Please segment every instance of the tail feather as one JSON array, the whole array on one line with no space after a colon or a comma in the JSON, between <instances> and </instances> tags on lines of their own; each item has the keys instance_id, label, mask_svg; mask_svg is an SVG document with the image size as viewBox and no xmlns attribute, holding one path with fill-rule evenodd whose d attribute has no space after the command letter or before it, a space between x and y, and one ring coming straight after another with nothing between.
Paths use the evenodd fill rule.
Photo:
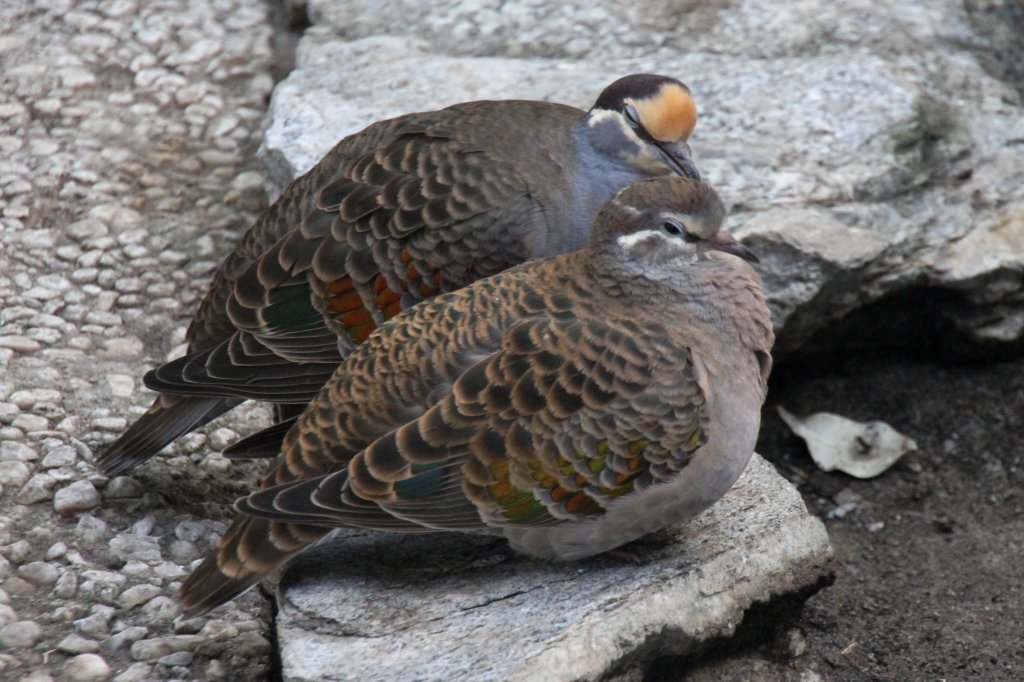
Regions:
<instances>
[{"instance_id":1,"label":"tail feather","mask_svg":"<svg viewBox=\"0 0 1024 682\"><path fill-rule=\"evenodd\" d=\"M161 394L147 411L98 457L95 465L104 475L113 476L124 472L151 458L175 439L207 423L242 402L236 399L220 398L201 398Z\"/></svg>"},{"instance_id":2,"label":"tail feather","mask_svg":"<svg viewBox=\"0 0 1024 682\"><path fill-rule=\"evenodd\" d=\"M211 552L183 584L180 592L185 618L197 617L245 592L289 558L318 541L331 532L330 528L284 523L242 515L236 518L223 537L217 549Z\"/></svg>"},{"instance_id":3,"label":"tail feather","mask_svg":"<svg viewBox=\"0 0 1024 682\"><path fill-rule=\"evenodd\" d=\"M222 454L227 458L233 460L269 458L275 457L281 453L283 440L289 429L293 426L297 419L293 417L280 422L244 438L236 442L224 449Z\"/></svg>"}]
</instances>

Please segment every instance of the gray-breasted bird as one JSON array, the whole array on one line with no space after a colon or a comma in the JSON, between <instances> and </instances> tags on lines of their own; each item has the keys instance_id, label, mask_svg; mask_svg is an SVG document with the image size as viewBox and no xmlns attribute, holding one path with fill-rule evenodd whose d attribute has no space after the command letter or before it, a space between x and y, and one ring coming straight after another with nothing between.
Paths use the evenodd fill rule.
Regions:
<instances>
[{"instance_id":1,"label":"gray-breasted bird","mask_svg":"<svg viewBox=\"0 0 1024 682\"><path fill-rule=\"evenodd\" d=\"M303 407L317 392L348 352L401 310L437 293L450 291L529 259L569 252L586 244L597 209L615 192L638 179L675 173L699 179L686 142L697 121L696 107L687 86L672 78L644 74L625 77L607 86L589 112L558 104L529 101L478 101L379 122L341 141L309 172L292 183L262 215L220 267L187 333L188 355L145 375L145 385L160 393L151 408L98 458L97 466L107 475L118 474L152 457L167 444L250 398ZM290 421L277 430L239 444L236 451L273 456Z\"/></svg>"},{"instance_id":2,"label":"gray-breasted bird","mask_svg":"<svg viewBox=\"0 0 1024 682\"><path fill-rule=\"evenodd\" d=\"M772 326L760 280L746 261L754 256L721 228L725 209L712 188L691 178L670 177L640 181L619 192L598 214L590 247L571 254L531 262L414 306L375 332L347 358L284 437L282 459L256 492L235 503L240 513L216 549L182 586L185 613L196 616L244 591L293 554L324 536L334 526L406 532L453 530L503 535L520 552L542 558L577 559L607 551L658 529L690 519L724 495L747 464L755 445L771 362Z\"/></svg>"}]
</instances>

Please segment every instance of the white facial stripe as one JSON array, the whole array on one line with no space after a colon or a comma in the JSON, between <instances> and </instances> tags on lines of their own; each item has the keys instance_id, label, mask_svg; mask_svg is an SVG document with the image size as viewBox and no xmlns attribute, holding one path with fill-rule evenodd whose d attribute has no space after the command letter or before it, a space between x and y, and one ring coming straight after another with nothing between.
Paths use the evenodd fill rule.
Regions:
<instances>
[{"instance_id":1,"label":"white facial stripe","mask_svg":"<svg viewBox=\"0 0 1024 682\"><path fill-rule=\"evenodd\" d=\"M592 127L605 121L612 120L620 127L626 137L633 141L640 147L645 147L649 144L641 139L623 115L618 112L610 110L594 110L590 115L588 122L588 127Z\"/></svg>"},{"instance_id":2,"label":"white facial stripe","mask_svg":"<svg viewBox=\"0 0 1024 682\"><path fill-rule=\"evenodd\" d=\"M623 247L629 249L635 246L636 244L649 238L655 237L664 240L664 236L661 232L653 230L643 230L630 234L621 236L617 238L617 242Z\"/></svg>"}]
</instances>

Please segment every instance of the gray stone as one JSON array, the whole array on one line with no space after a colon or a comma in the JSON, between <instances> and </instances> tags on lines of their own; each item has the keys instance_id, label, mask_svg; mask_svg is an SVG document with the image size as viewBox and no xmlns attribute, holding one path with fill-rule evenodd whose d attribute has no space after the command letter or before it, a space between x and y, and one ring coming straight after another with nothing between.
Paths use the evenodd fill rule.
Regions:
<instances>
[{"instance_id":1,"label":"gray stone","mask_svg":"<svg viewBox=\"0 0 1024 682\"><path fill-rule=\"evenodd\" d=\"M60 576L54 586L53 593L54 596L61 599L70 599L76 594L78 586L78 581L77 576L73 570L65 570Z\"/></svg>"},{"instance_id":2,"label":"gray stone","mask_svg":"<svg viewBox=\"0 0 1024 682\"><path fill-rule=\"evenodd\" d=\"M57 646L58 650L63 652L72 654L89 653L96 652L99 648L99 643L95 640L89 639L73 633L64 638Z\"/></svg>"},{"instance_id":3,"label":"gray stone","mask_svg":"<svg viewBox=\"0 0 1024 682\"><path fill-rule=\"evenodd\" d=\"M86 635L99 636L106 636L109 627L109 623L115 613L115 609L109 606L100 604L96 604L91 607L91 616L74 621L75 628Z\"/></svg>"},{"instance_id":4,"label":"gray stone","mask_svg":"<svg viewBox=\"0 0 1024 682\"><path fill-rule=\"evenodd\" d=\"M454 534L402 537L386 534L353 532L323 544L291 563L281 580L277 631L285 680L326 680L415 677L419 679L600 679L609 670L637 667L653 657L693 653L717 638L730 635L750 605L815 585L827 572L832 552L822 523L808 515L798 492L757 455L731 491L698 519L667 534L673 541L653 549L638 544L639 566L610 557L575 563L542 563L515 556L502 541Z\"/></svg>"},{"instance_id":5,"label":"gray stone","mask_svg":"<svg viewBox=\"0 0 1024 682\"><path fill-rule=\"evenodd\" d=\"M103 490L104 497L109 498L136 498L141 496L143 492L142 485L135 479L128 476L119 476L112 479Z\"/></svg>"},{"instance_id":6,"label":"gray stone","mask_svg":"<svg viewBox=\"0 0 1024 682\"><path fill-rule=\"evenodd\" d=\"M959 3L871 2L826 3L819 0L773 4L717 0L683 12L673 3L647 3L635 9L617 2L547 4L536 0L513 0L494 10L472 0L449 2L443 10L410 0L381 3L316 0L309 8L316 24L300 41L296 69L276 88L262 151L276 189L315 162L340 139L379 119L471 99L516 97L555 100L586 107L611 76L643 70L670 74L690 84L702 115L691 142L697 164L731 209L729 227L758 253L779 336L775 354L783 358L857 308L913 290L932 289L959 302L933 310L933 325L949 322L964 339L990 347L1024 342L1024 170L1024 106L1012 82L1001 81L974 57L990 36L978 34ZM887 333L899 340L905 315L895 314ZM674 49L685 36L686 52ZM346 63L344 73L328 66Z\"/></svg>"},{"instance_id":7,"label":"gray stone","mask_svg":"<svg viewBox=\"0 0 1024 682\"><path fill-rule=\"evenodd\" d=\"M131 626L105 639L101 645L103 650L109 655L113 655L128 649L138 641L142 640L148 633L148 628L141 626Z\"/></svg>"},{"instance_id":8,"label":"gray stone","mask_svg":"<svg viewBox=\"0 0 1024 682\"><path fill-rule=\"evenodd\" d=\"M50 675L48 671L40 669L41 670L36 670L20 678L18 682L54 682L54 678Z\"/></svg>"},{"instance_id":9,"label":"gray stone","mask_svg":"<svg viewBox=\"0 0 1024 682\"><path fill-rule=\"evenodd\" d=\"M58 491L54 497L54 508L57 513L66 516L98 507L101 501L100 496L92 482L85 480L79 480Z\"/></svg>"},{"instance_id":10,"label":"gray stone","mask_svg":"<svg viewBox=\"0 0 1024 682\"><path fill-rule=\"evenodd\" d=\"M161 591L159 587L152 585L136 585L127 589L119 595L117 601L119 605L126 609L131 609L148 601L158 595Z\"/></svg>"},{"instance_id":11,"label":"gray stone","mask_svg":"<svg viewBox=\"0 0 1024 682\"><path fill-rule=\"evenodd\" d=\"M184 651L179 651L162 657L157 661L159 665L169 667L182 666L186 666L191 664L193 656L190 652Z\"/></svg>"},{"instance_id":12,"label":"gray stone","mask_svg":"<svg viewBox=\"0 0 1024 682\"><path fill-rule=\"evenodd\" d=\"M15 564L21 564L27 559L31 552L32 546L27 540L22 539L14 542L3 548L3 555Z\"/></svg>"},{"instance_id":13,"label":"gray stone","mask_svg":"<svg viewBox=\"0 0 1024 682\"><path fill-rule=\"evenodd\" d=\"M59 577L59 569L55 564L48 562L35 561L20 566L18 570L18 575L22 578L31 583L38 586L55 584Z\"/></svg>"},{"instance_id":14,"label":"gray stone","mask_svg":"<svg viewBox=\"0 0 1024 682\"><path fill-rule=\"evenodd\" d=\"M40 502L49 500L53 498L53 489L57 482L51 475L45 473L41 473L32 476L23 487L15 499L19 504L34 504Z\"/></svg>"},{"instance_id":15,"label":"gray stone","mask_svg":"<svg viewBox=\"0 0 1024 682\"><path fill-rule=\"evenodd\" d=\"M9 461L0 461L0 485L4 485L19 488L27 482L31 474L29 467L22 461L11 460Z\"/></svg>"},{"instance_id":16,"label":"gray stone","mask_svg":"<svg viewBox=\"0 0 1024 682\"><path fill-rule=\"evenodd\" d=\"M76 533L85 543L93 543L97 542L106 536L108 529L106 522L101 519L90 514L82 514L79 518L76 528Z\"/></svg>"},{"instance_id":17,"label":"gray stone","mask_svg":"<svg viewBox=\"0 0 1024 682\"><path fill-rule=\"evenodd\" d=\"M77 460L77 454L74 448L69 445L64 445L53 449L44 456L41 462L42 467L47 469L70 466Z\"/></svg>"},{"instance_id":18,"label":"gray stone","mask_svg":"<svg viewBox=\"0 0 1024 682\"><path fill-rule=\"evenodd\" d=\"M140 608L140 617L143 622L155 625L167 622L174 619L180 612L180 606L178 601L169 597L160 595L151 599ZM195 634L187 632L180 632L176 630L175 634Z\"/></svg>"},{"instance_id":19,"label":"gray stone","mask_svg":"<svg viewBox=\"0 0 1024 682\"><path fill-rule=\"evenodd\" d=\"M107 679L110 673L110 667L101 656L91 653L84 653L73 657L64 665L64 674L70 682L96 682Z\"/></svg>"},{"instance_id":20,"label":"gray stone","mask_svg":"<svg viewBox=\"0 0 1024 682\"><path fill-rule=\"evenodd\" d=\"M0 444L0 461L13 461L26 462L33 461L38 459L38 453L31 446L15 441L5 441Z\"/></svg>"},{"instance_id":21,"label":"gray stone","mask_svg":"<svg viewBox=\"0 0 1024 682\"><path fill-rule=\"evenodd\" d=\"M140 640L131 645L131 655L133 659L140 661L148 661L157 660L169 654L181 651L193 652L204 641L199 635L172 635L170 636Z\"/></svg>"},{"instance_id":22,"label":"gray stone","mask_svg":"<svg viewBox=\"0 0 1024 682\"><path fill-rule=\"evenodd\" d=\"M7 625L0 629L0 645L9 649L23 649L32 647L38 641L42 634L42 628L35 621L24 620L14 622Z\"/></svg>"},{"instance_id":23,"label":"gray stone","mask_svg":"<svg viewBox=\"0 0 1024 682\"><path fill-rule=\"evenodd\" d=\"M136 662L131 665L122 673L113 678L113 682L141 682L152 679L152 666L141 662Z\"/></svg>"},{"instance_id":24,"label":"gray stone","mask_svg":"<svg viewBox=\"0 0 1024 682\"><path fill-rule=\"evenodd\" d=\"M177 563L186 565L201 555L194 543L181 540L176 540L171 542L168 548L168 557Z\"/></svg>"},{"instance_id":25,"label":"gray stone","mask_svg":"<svg viewBox=\"0 0 1024 682\"><path fill-rule=\"evenodd\" d=\"M128 533L121 533L111 539L109 545L112 552L122 560L137 559L143 561L158 561L162 558L158 540L156 538Z\"/></svg>"}]
</instances>

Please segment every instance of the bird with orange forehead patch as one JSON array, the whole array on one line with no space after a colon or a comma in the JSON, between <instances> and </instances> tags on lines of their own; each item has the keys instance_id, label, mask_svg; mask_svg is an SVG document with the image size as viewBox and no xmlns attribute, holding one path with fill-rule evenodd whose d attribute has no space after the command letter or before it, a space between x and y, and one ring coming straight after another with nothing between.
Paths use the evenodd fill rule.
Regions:
<instances>
[{"instance_id":1,"label":"bird with orange forehead patch","mask_svg":"<svg viewBox=\"0 0 1024 682\"><path fill-rule=\"evenodd\" d=\"M657 75L633 75L622 78L606 88L592 109L588 122L591 138L595 147L602 150L617 150L631 166L641 168L650 175L665 175L673 173L700 179L692 160L688 140L696 125L698 115L696 104L690 90L684 83L669 77Z\"/></svg>"}]
</instances>

